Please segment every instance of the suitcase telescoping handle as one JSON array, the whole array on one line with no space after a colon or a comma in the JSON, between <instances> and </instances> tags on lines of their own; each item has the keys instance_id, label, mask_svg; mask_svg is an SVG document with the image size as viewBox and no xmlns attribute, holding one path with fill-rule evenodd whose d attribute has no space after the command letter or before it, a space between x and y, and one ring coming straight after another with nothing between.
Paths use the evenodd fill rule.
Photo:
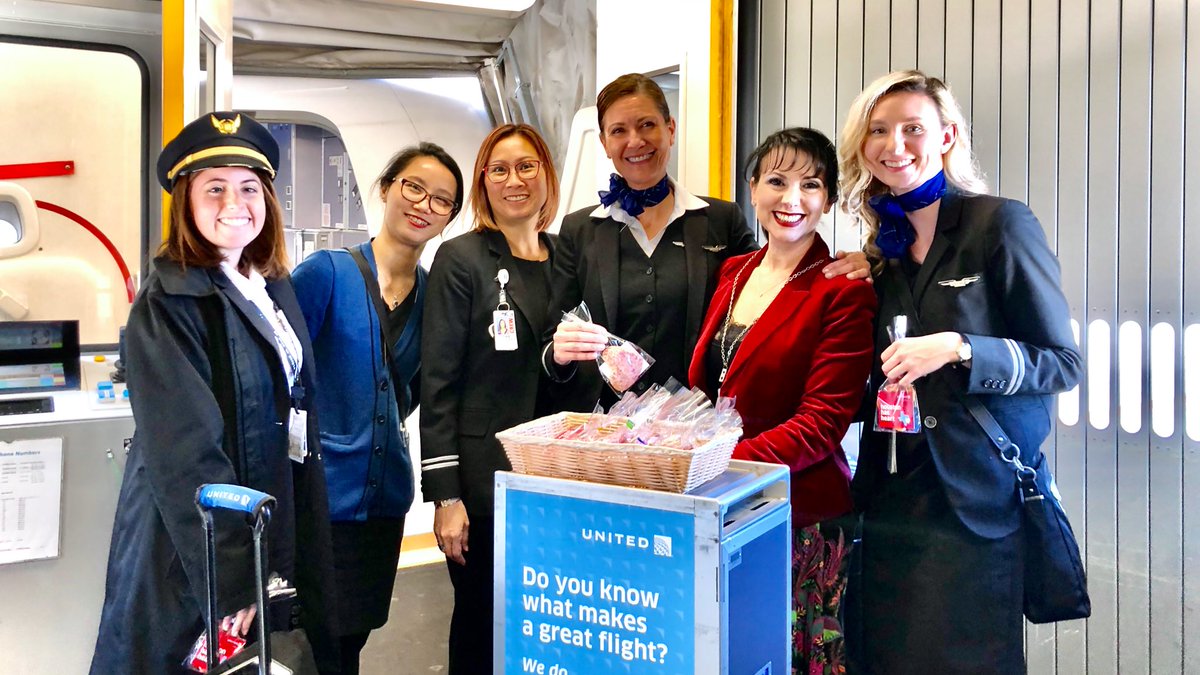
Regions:
<instances>
[{"instance_id":1,"label":"suitcase telescoping handle","mask_svg":"<svg viewBox=\"0 0 1200 675\"><path fill-rule=\"evenodd\" d=\"M208 607L206 624L207 660L209 673L216 667L219 648L217 637L218 619L217 613L216 554L212 510L221 509L243 512L254 519L253 532L255 559L255 576L258 600L256 623L258 633L259 671L261 675L269 673L271 661L268 633L268 608L266 584L266 563L264 551L267 525L271 516L271 509L276 501L271 495L238 485L220 484L206 484L197 489L196 502L204 523L206 542L206 578L208 593Z\"/></svg>"}]
</instances>

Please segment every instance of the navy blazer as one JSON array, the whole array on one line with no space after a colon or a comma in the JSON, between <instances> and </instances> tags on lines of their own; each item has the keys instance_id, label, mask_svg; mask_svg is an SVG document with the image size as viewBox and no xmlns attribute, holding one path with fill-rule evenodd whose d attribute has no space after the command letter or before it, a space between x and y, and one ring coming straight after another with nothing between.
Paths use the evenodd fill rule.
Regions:
<instances>
[{"instance_id":1,"label":"navy blazer","mask_svg":"<svg viewBox=\"0 0 1200 675\"><path fill-rule=\"evenodd\" d=\"M235 483L270 493L278 499L268 530L268 565L295 585L304 610L299 616L323 668L337 663L332 549L322 457L318 450L313 351L289 277L268 281L267 291L286 316L303 348L303 408L308 410L309 457L300 465L287 458L289 393L271 325L218 268L185 267L160 256L133 305L125 338L131 403L136 426L122 482L109 555L105 597L91 673L175 673L181 658L201 630L207 595L204 535L194 501L197 488L203 483ZM242 518L217 514L217 610L222 617L255 602L250 532ZM277 628L288 625L289 618L276 611L271 617Z\"/></svg>"},{"instance_id":2,"label":"navy blazer","mask_svg":"<svg viewBox=\"0 0 1200 675\"><path fill-rule=\"evenodd\" d=\"M950 191L941 200L934 239L911 290L896 261L889 261L878 278L879 309L876 327L876 358L873 366L872 393L883 381L879 356L889 343L886 330L895 315L916 313L921 332L914 331L911 317L909 336L949 331L962 333L973 349L971 366L948 365L916 381L925 438L952 508L967 527L985 538L1000 538L1016 531L1021 520L1013 468L1001 461L989 438L968 411L963 396L972 396L982 403L1021 450L1022 462L1032 465L1053 425L1053 395L1077 385L1084 365L1071 330L1069 308L1060 286L1060 268L1037 219L1025 204L996 196L964 194ZM867 424L853 487L857 506L869 510L873 493L886 470L887 434L872 432Z\"/></svg>"},{"instance_id":3,"label":"navy blazer","mask_svg":"<svg viewBox=\"0 0 1200 675\"><path fill-rule=\"evenodd\" d=\"M601 218L590 216L596 207L592 206L573 212L564 218L560 233L559 252L555 259L550 310L542 365L553 378L558 373L552 358L550 343L560 315L586 300L594 322L620 336L621 328L616 322L620 284L619 235L625 225L609 217ZM687 364L697 342L708 304L715 290L717 272L726 259L757 250L758 244L738 206L734 203L707 197L699 197L709 205L702 209L686 211L680 218L687 268L688 296L679 300L686 303L686 338L682 363ZM562 400L562 409L591 410L606 388L595 364L581 362L571 376L569 397Z\"/></svg>"},{"instance_id":4,"label":"navy blazer","mask_svg":"<svg viewBox=\"0 0 1200 675\"><path fill-rule=\"evenodd\" d=\"M531 300L503 234L497 231L470 232L448 240L438 249L430 272L423 328L420 419L422 467L422 494L426 502L460 497L471 517L491 518L495 471L511 468L495 433L536 417L539 387L544 383L539 362L543 326L534 324L529 317ZM508 269L507 302L515 313L518 350L498 351L488 331L499 299L498 270ZM554 237L543 233L540 238L554 260Z\"/></svg>"}]
</instances>

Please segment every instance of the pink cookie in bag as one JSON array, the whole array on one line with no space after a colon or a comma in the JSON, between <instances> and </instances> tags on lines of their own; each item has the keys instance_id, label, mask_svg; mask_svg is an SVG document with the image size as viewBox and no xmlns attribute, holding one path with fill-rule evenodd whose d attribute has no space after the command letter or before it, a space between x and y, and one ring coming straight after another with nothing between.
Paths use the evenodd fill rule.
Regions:
<instances>
[{"instance_id":1,"label":"pink cookie in bag","mask_svg":"<svg viewBox=\"0 0 1200 675\"><path fill-rule=\"evenodd\" d=\"M599 370L604 378L617 393L624 392L634 385L644 372L649 369L650 363L642 355L636 346L622 340L619 344L606 347L601 353L599 360Z\"/></svg>"}]
</instances>

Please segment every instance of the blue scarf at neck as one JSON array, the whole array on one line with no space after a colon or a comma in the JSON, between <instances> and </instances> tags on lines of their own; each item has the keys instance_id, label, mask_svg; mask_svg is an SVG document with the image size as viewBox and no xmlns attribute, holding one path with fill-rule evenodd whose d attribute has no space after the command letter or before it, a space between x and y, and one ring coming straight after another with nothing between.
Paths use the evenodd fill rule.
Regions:
<instances>
[{"instance_id":1,"label":"blue scarf at neck","mask_svg":"<svg viewBox=\"0 0 1200 675\"><path fill-rule=\"evenodd\" d=\"M643 213L646 207L652 207L662 202L670 193L670 185L666 176L653 186L644 190L640 190L630 187L624 178L614 172L610 177L609 191L598 191L602 206L608 207L619 201L623 210L631 216L636 217Z\"/></svg>"},{"instance_id":2,"label":"blue scarf at neck","mask_svg":"<svg viewBox=\"0 0 1200 675\"><path fill-rule=\"evenodd\" d=\"M876 244L885 258L901 258L915 240L915 231L906 214L929 206L941 199L947 189L943 171L939 171L937 174L912 191L899 195L886 193L869 198L868 205L880 216L880 224Z\"/></svg>"}]
</instances>

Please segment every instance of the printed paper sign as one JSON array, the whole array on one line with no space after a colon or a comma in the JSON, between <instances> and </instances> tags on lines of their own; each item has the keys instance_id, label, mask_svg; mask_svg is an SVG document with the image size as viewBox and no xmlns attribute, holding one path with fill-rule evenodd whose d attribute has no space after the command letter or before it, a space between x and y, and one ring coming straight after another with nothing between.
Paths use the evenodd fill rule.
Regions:
<instances>
[{"instance_id":1,"label":"printed paper sign","mask_svg":"<svg viewBox=\"0 0 1200 675\"><path fill-rule=\"evenodd\" d=\"M0 442L0 564L57 557L59 552L60 515L63 459L61 438L24 440L8 443Z\"/></svg>"},{"instance_id":2,"label":"printed paper sign","mask_svg":"<svg viewBox=\"0 0 1200 675\"><path fill-rule=\"evenodd\" d=\"M694 672L694 516L662 510L515 490L507 491L505 542L504 670L505 674L576 675L591 673L676 674Z\"/></svg>"}]
</instances>

